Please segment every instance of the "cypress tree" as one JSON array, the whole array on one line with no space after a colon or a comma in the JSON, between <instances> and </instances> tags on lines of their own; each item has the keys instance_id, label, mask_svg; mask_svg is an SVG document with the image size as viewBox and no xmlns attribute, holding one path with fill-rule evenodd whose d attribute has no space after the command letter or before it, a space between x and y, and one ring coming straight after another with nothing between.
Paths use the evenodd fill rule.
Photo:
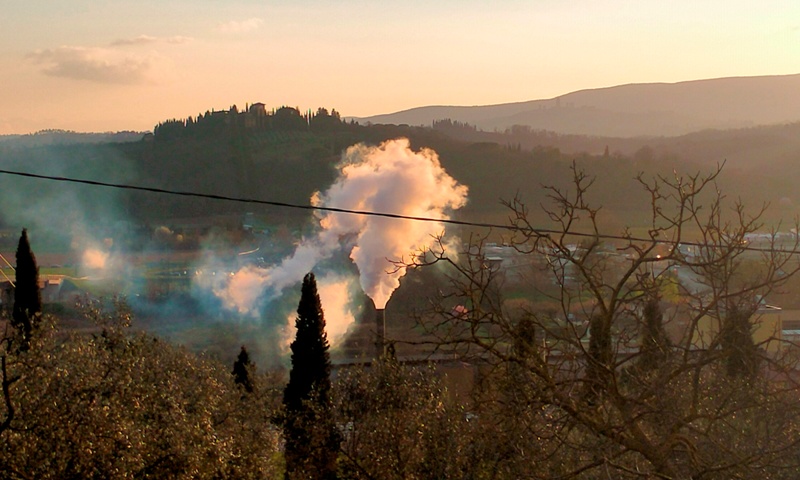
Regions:
<instances>
[{"instance_id":1,"label":"cypress tree","mask_svg":"<svg viewBox=\"0 0 800 480\"><path fill-rule=\"evenodd\" d=\"M296 337L291 345L292 363L289 381L285 389L283 403L285 408L284 427L286 474L287 479L301 478L322 479L336 478L336 461L338 450L338 435L332 416L329 346L325 329L325 320L313 272L304 277L296 320Z\"/></svg>"},{"instance_id":2,"label":"cypress tree","mask_svg":"<svg viewBox=\"0 0 800 480\"><path fill-rule=\"evenodd\" d=\"M588 349L589 361L586 367L586 376L587 398L592 400L607 389L614 366L614 355L611 331L612 318L607 314L599 313L591 317L589 324L589 345Z\"/></svg>"},{"instance_id":3,"label":"cypress tree","mask_svg":"<svg viewBox=\"0 0 800 480\"><path fill-rule=\"evenodd\" d=\"M12 315L12 325L17 332L20 341L19 350L28 350L33 333L37 326L41 317L42 304L40 288L38 283L39 272L34 253L31 249L27 234L27 230L23 228L16 253L16 275L13 310Z\"/></svg>"},{"instance_id":4,"label":"cypress tree","mask_svg":"<svg viewBox=\"0 0 800 480\"><path fill-rule=\"evenodd\" d=\"M654 370L658 368L667 360L671 347L671 343L664 328L663 319L663 313L660 306L660 300L656 294L646 300L643 311L643 329L640 348L640 356L638 365L645 370Z\"/></svg>"},{"instance_id":5,"label":"cypress tree","mask_svg":"<svg viewBox=\"0 0 800 480\"><path fill-rule=\"evenodd\" d=\"M242 346L236 361L234 363L232 373L234 377L234 381L237 385L241 385L247 393L253 393L254 388L250 374L251 371L254 367L250 360L249 355L245 347Z\"/></svg>"},{"instance_id":6,"label":"cypress tree","mask_svg":"<svg viewBox=\"0 0 800 480\"><path fill-rule=\"evenodd\" d=\"M720 334L720 344L724 353L727 373L731 377L749 377L757 374L759 359L758 348L755 344L752 337L752 326L750 319L756 308L751 306L740 306L731 301L727 306L726 314Z\"/></svg>"}]
</instances>

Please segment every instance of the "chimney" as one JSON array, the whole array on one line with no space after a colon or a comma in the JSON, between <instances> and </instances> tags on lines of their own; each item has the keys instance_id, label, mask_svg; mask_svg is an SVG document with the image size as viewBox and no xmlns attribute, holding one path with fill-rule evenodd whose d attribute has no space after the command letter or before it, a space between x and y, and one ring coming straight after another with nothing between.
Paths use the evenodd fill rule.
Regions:
<instances>
[{"instance_id":1,"label":"chimney","mask_svg":"<svg viewBox=\"0 0 800 480\"><path fill-rule=\"evenodd\" d=\"M376 350L375 358L377 359L383 357L385 354L385 309L376 309L376 340L375 344Z\"/></svg>"}]
</instances>

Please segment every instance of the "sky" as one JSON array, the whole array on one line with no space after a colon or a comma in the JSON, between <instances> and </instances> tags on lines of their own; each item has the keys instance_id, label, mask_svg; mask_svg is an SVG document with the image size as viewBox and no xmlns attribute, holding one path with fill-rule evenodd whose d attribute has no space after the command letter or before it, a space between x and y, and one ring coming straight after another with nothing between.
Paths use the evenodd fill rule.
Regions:
<instances>
[{"instance_id":1,"label":"sky","mask_svg":"<svg viewBox=\"0 0 800 480\"><path fill-rule=\"evenodd\" d=\"M375 0L278 0L0 0L0 134L25 134L49 128L91 132L128 130L147 131L159 122L261 101L269 107L334 108L344 116L362 117L428 105L483 105L551 98L577 90L643 82L672 82L709 78L800 73L800 2L735 0L494 0L410 0L394 2Z\"/></svg>"}]
</instances>

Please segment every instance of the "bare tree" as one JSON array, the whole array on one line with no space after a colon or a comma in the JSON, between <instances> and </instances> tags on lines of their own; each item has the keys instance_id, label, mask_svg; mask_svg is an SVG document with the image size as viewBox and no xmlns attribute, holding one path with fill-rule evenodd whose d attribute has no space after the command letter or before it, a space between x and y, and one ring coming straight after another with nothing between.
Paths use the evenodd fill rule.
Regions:
<instances>
[{"instance_id":1,"label":"bare tree","mask_svg":"<svg viewBox=\"0 0 800 480\"><path fill-rule=\"evenodd\" d=\"M592 180L574 165L571 189L548 188L550 204L542 208L556 227L544 230L531 223L527 207L518 197L510 201L512 244L534 267L550 272L553 288L538 288L530 308L513 310L503 298L502 274L487 263L480 237L454 256L443 247L419 257L449 266L452 289L438 296L430 313L419 317L439 348L452 350L491 369L480 401L483 419L492 418L509 443L504 451L519 452L501 461L518 475L539 478L750 478L760 476L792 478L798 474L798 387L794 381L796 348L780 340L778 331L754 341L753 330L766 321L763 299L798 271L796 235L788 240L774 231L760 248L748 244L749 236L764 226L758 221L765 207L750 215L739 202L728 202L715 186L721 167L710 174L636 179L650 197L651 217L645 234L635 235L630 228L615 236L603 231L597 208L588 200Z\"/></svg>"}]
</instances>

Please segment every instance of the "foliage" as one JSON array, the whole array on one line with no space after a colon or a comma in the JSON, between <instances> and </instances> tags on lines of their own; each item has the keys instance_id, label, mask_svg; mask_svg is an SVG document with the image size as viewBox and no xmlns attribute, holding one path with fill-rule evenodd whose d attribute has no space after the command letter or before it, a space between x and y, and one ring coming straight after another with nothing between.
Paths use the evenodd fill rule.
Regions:
<instances>
[{"instance_id":1,"label":"foliage","mask_svg":"<svg viewBox=\"0 0 800 480\"><path fill-rule=\"evenodd\" d=\"M351 367L339 373L335 386L336 398L335 418L343 433L342 452L340 461L342 478L358 479L453 478L478 478L472 464L482 461L476 447L483 444L470 442L476 432L474 423L468 422L464 411L448 397L447 391L440 380L434 366L424 367L405 366L390 357L385 357L368 367Z\"/></svg>"},{"instance_id":2,"label":"foliage","mask_svg":"<svg viewBox=\"0 0 800 480\"><path fill-rule=\"evenodd\" d=\"M752 376L757 373L759 358L758 349L753 340L750 319L755 312L756 307L751 301L749 305L737 305L733 302L729 302L726 309L726 314L720 331L720 347L726 357L726 370L729 376Z\"/></svg>"},{"instance_id":3,"label":"foliage","mask_svg":"<svg viewBox=\"0 0 800 480\"><path fill-rule=\"evenodd\" d=\"M644 303L642 316L643 318L642 330L640 342L640 357L637 364L640 368L653 370L658 368L663 362L668 360L669 354L672 349L671 342L665 330L663 314L658 296L653 296Z\"/></svg>"},{"instance_id":4,"label":"foliage","mask_svg":"<svg viewBox=\"0 0 800 480\"><path fill-rule=\"evenodd\" d=\"M304 277L297 311L295 340L291 343L292 363L289 380L284 392L284 434L287 478L334 478L336 473L336 459L338 448L338 433L331 416L331 391L329 347L325 330L325 319L313 272Z\"/></svg>"},{"instance_id":5,"label":"foliage","mask_svg":"<svg viewBox=\"0 0 800 480\"><path fill-rule=\"evenodd\" d=\"M127 332L130 314L123 303L116 302L113 312L107 312L94 301L83 306L86 315L98 324L98 333L91 335L60 331L51 317L45 317L41 330L28 351L17 354L12 351L3 351L4 408L0 410L7 421L0 433L0 477L9 478L255 478L275 477L279 467L276 458L279 436L267 420L274 410L275 392L265 388L263 394L241 399L230 375L220 366L144 334Z\"/></svg>"}]
</instances>

